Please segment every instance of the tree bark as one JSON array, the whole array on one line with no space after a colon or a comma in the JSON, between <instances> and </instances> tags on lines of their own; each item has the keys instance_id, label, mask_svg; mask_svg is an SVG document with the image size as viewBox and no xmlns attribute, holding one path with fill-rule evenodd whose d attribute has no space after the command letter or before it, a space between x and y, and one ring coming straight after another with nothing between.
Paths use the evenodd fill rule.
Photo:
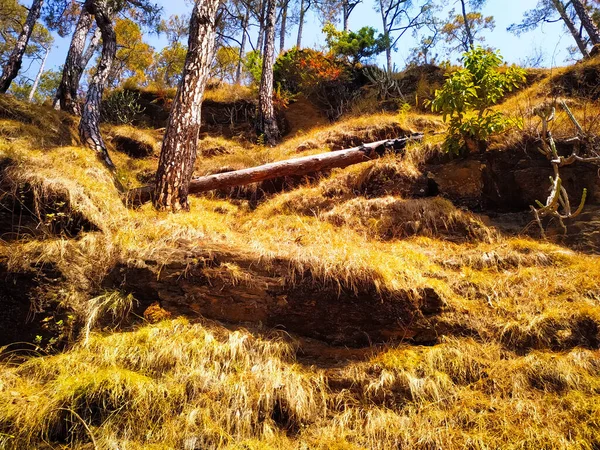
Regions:
<instances>
[{"instance_id":1,"label":"tree bark","mask_svg":"<svg viewBox=\"0 0 600 450\"><path fill-rule=\"evenodd\" d=\"M92 78L89 87L79 126L79 134L82 142L96 152L106 165L111 168L115 168L99 130L101 100L108 76L109 76L116 52L116 37L111 18L112 12L106 0L91 0L90 11L95 17L96 22L101 32L103 44L101 58L95 73Z\"/></svg>"},{"instance_id":2,"label":"tree bark","mask_svg":"<svg viewBox=\"0 0 600 450\"><path fill-rule=\"evenodd\" d=\"M197 0L191 18L187 53L184 68L163 141L158 168L154 193L154 206L160 210L169 209L173 211L189 210L188 191L196 157L198 136L201 124L201 106L205 85L208 78L214 51L216 28L216 14L220 0Z\"/></svg>"},{"instance_id":3,"label":"tree bark","mask_svg":"<svg viewBox=\"0 0 600 450\"><path fill-rule=\"evenodd\" d=\"M50 51L50 44L45 50L44 56L41 62L40 67L30 91L28 98L28 101L31 103L33 100L36 91L43 73L46 61Z\"/></svg>"},{"instance_id":4,"label":"tree bark","mask_svg":"<svg viewBox=\"0 0 600 450\"><path fill-rule=\"evenodd\" d=\"M258 136L264 136L264 144L275 145L280 138L280 134L275 115L273 104L273 74L275 35L275 0L268 0L267 14L265 28L265 45L263 55L263 63L259 94L258 114L256 127Z\"/></svg>"},{"instance_id":5,"label":"tree bark","mask_svg":"<svg viewBox=\"0 0 600 450\"><path fill-rule=\"evenodd\" d=\"M247 36L247 30L249 19L249 8L247 5L245 15L242 21L242 33L239 57L236 70L235 84L240 85L242 77L242 63L244 55Z\"/></svg>"},{"instance_id":6,"label":"tree bark","mask_svg":"<svg viewBox=\"0 0 600 450\"><path fill-rule=\"evenodd\" d=\"M600 44L600 32L594 22L588 11L583 3L579 0L572 0L572 3L575 10L580 19L581 23L585 29L590 38L592 45Z\"/></svg>"},{"instance_id":7,"label":"tree bark","mask_svg":"<svg viewBox=\"0 0 600 450\"><path fill-rule=\"evenodd\" d=\"M474 41L469 21L468 20L468 15L466 9L465 0L461 0L462 13L464 22L465 30L468 42L469 47L472 51L474 48Z\"/></svg>"},{"instance_id":8,"label":"tree bark","mask_svg":"<svg viewBox=\"0 0 600 450\"><path fill-rule=\"evenodd\" d=\"M279 54L283 53L285 49L285 42L286 30L287 18L288 0L284 0L282 5L281 20L280 31Z\"/></svg>"},{"instance_id":9,"label":"tree bark","mask_svg":"<svg viewBox=\"0 0 600 450\"><path fill-rule=\"evenodd\" d=\"M189 194L197 194L211 190L244 185L287 176L300 176L336 168L342 168L381 157L388 151L403 151L407 143L422 140L423 134L415 134L409 137L379 141L352 148L281 161L250 168L200 177L193 179L189 184ZM149 201L153 190L152 185L132 190L127 195L128 204L140 204Z\"/></svg>"},{"instance_id":10,"label":"tree bark","mask_svg":"<svg viewBox=\"0 0 600 450\"><path fill-rule=\"evenodd\" d=\"M81 65L87 36L94 22L94 18L90 12L91 0L87 0L84 4L74 31L64 65L60 84L57 93L57 97L61 110L66 111L74 115L81 116L81 109L77 100L79 81L85 67Z\"/></svg>"},{"instance_id":11,"label":"tree bark","mask_svg":"<svg viewBox=\"0 0 600 450\"><path fill-rule=\"evenodd\" d=\"M33 0L21 32L11 53L6 63L0 76L0 93L6 93L12 82L16 77L22 65L22 60L35 25L40 16L43 0Z\"/></svg>"},{"instance_id":12,"label":"tree bark","mask_svg":"<svg viewBox=\"0 0 600 450\"><path fill-rule=\"evenodd\" d=\"M584 57L589 57L589 53L587 49L586 45L578 31L573 22L565 10L564 6L560 0L551 0L556 10L558 11L561 18L569 30L571 34L575 40L578 47Z\"/></svg>"}]
</instances>

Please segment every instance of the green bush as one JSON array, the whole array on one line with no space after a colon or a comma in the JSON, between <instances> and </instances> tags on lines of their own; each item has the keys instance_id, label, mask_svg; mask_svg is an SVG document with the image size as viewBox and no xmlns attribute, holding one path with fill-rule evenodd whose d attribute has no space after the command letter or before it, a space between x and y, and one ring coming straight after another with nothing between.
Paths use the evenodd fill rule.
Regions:
<instances>
[{"instance_id":1,"label":"green bush","mask_svg":"<svg viewBox=\"0 0 600 450\"><path fill-rule=\"evenodd\" d=\"M453 72L446 81L442 89L436 91L434 99L431 103L432 110L443 114L444 121L449 121L448 135L444 143L445 150L457 154L466 149L471 150L475 148L480 150L484 149L488 138L492 135L506 131L511 126L520 125L516 120L512 120L500 112L494 110L490 108L499 102L507 93L521 86L525 81L525 71L517 67L509 67L504 70L499 70L504 61L498 52L492 52L478 47L464 54L464 68Z\"/></svg>"},{"instance_id":2,"label":"green bush","mask_svg":"<svg viewBox=\"0 0 600 450\"><path fill-rule=\"evenodd\" d=\"M331 53L336 58L342 57L348 59L355 64L381 53L387 48L388 40L384 35L380 34L376 37L376 30L372 27L363 27L357 31L338 31L330 21L323 28L326 37L326 41Z\"/></svg>"},{"instance_id":3,"label":"green bush","mask_svg":"<svg viewBox=\"0 0 600 450\"><path fill-rule=\"evenodd\" d=\"M104 122L127 125L131 124L142 112L146 109L139 104L140 92L127 89L118 89L107 94L103 100L101 106L101 117Z\"/></svg>"}]
</instances>

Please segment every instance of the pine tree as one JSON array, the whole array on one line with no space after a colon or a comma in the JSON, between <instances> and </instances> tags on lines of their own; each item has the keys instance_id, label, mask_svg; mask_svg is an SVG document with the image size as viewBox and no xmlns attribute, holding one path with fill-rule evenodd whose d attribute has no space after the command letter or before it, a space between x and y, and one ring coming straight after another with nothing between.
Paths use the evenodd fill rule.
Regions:
<instances>
[{"instance_id":1,"label":"pine tree","mask_svg":"<svg viewBox=\"0 0 600 450\"><path fill-rule=\"evenodd\" d=\"M28 43L36 23L40 17L43 0L33 0L21 32L11 53L3 68L0 77L0 93L6 93L10 87L11 83L17 76L22 64L23 57L26 51Z\"/></svg>"},{"instance_id":2,"label":"pine tree","mask_svg":"<svg viewBox=\"0 0 600 450\"><path fill-rule=\"evenodd\" d=\"M275 115L272 97L273 95L273 75L275 36L275 0L267 0L267 11L265 29L265 43L264 47L262 72L259 91L259 99L257 123L256 127L258 136L264 138L264 142L269 145L275 145L280 138L280 134Z\"/></svg>"},{"instance_id":3,"label":"pine tree","mask_svg":"<svg viewBox=\"0 0 600 450\"><path fill-rule=\"evenodd\" d=\"M201 124L201 104L213 57L216 31L216 15L220 0L198 0L195 4L190 23L188 50L180 83L167 125L160 155L154 198L154 206L160 210L189 210L188 191L196 157L198 136Z\"/></svg>"}]
</instances>

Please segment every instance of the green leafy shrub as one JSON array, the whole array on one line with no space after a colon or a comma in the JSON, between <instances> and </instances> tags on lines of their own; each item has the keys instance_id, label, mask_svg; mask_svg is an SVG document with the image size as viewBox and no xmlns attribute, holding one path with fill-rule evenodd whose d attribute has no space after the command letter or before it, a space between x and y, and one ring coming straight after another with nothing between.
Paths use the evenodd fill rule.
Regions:
<instances>
[{"instance_id":1,"label":"green leafy shrub","mask_svg":"<svg viewBox=\"0 0 600 450\"><path fill-rule=\"evenodd\" d=\"M124 89L111 91L103 100L101 106L101 117L103 121L116 124L129 125L146 109L139 103L140 95L139 91Z\"/></svg>"},{"instance_id":2,"label":"green leafy shrub","mask_svg":"<svg viewBox=\"0 0 600 450\"><path fill-rule=\"evenodd\" d=\"M253 85L259 85L262 73L262 65L263 61L261 56L258 51L254 50L247 53L244 58L242 63L245 71L250 80Z\"/></svg>"},{"instance_id":3,"label":"green leafy shrub","mask_svg":"<svg viewBox=\"0 0 600 450\"><path fill-rule=\"evenodd\" d=\"M521 86L525 81L525 71L517 67L509 67L504 70L499 70L504 61L498 52L492 52L478 47L464 54L464 67L452 73L446 81L442 89L436 91L434 99L431 103L432 110L443 114L444 121L449 121L448 135L444 143L444 150L458 154L463 150L484 149L488 138L492 135L506 131L511 126L520 125L517 121L510 119L500 112L494 110L490 108L499 102L507 93Z\"/></svg>"}]
</instances>

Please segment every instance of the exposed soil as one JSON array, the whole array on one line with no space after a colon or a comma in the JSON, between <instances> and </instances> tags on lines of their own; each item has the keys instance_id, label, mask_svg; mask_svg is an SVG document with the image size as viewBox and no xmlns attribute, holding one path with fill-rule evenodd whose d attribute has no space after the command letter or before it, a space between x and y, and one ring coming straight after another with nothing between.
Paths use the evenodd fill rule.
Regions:
<instances>
[{"instance_id":1,"label":"exposed soil","mask_svg":"<svg viewBox=\"0 0 600 450\"><path fill-rule=\"evenodd\" d=\"M222 249L182 250L167 261L161 261L160 255L142 264L131 265L124 262L115 268L105 281L106 289L117 288L132 293L141 303L141 308L146 308L158 301L161 307L173 316L201 317L235 323L262 324L269 327L279 328L306 337L318 339L332 345L360 347L395 339L404 339L419 342L429 342L437 339L430 318L441 311L443 302L433 289L425 289L419 293L409 292L377 293L373 285L359 287L356 292L338 283L316 281L310 273L294 274L289 261L259 261L253 257ZM234 273L230 269L232 264L238 268Z\"/></svg>"}]
</instances>

